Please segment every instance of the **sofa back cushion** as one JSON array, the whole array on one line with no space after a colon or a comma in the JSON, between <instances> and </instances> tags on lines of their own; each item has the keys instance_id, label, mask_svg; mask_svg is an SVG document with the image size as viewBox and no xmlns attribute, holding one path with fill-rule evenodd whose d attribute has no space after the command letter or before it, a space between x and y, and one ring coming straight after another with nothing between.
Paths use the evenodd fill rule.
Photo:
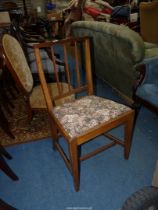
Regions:
<instances>
[{"instance_id":1,"label":"sofa back cushion","mask_svg":"<svg viewBox=\"0 0 158 210\"><path fill-rule=\"evenodd\" d=\"M143 60L145 52L144 42L143 41L139 34L125 26L121 25L118 25L110 23L93 21L79 21L72 24L72 32L74 36L88 36L92 37L93 50L94 56L94 66L96 74L100 77L107 81L109 84L125 94L126 95L131 98L132 96L131 86L136 76L133 70L137 64Z\"/></svg>"},{"instance_id":2,"label":"sofa back cushion","mask_svg":"<svg viewBox=\"0 0 158 210\"><path fill-rule=\"evenodd\" d=\"M125 48L127 53L128 50L128 54L126 56L130 55L134 63L140 62L144 57L144 54L145 50L144 43L142 39L139 34L134 31L123 25L118 25L110 23L93 21L94 22L88 21L79 21L74 23L73 23L72 27L73 33L79 35L80 33L80 36L86 35L93 37L93 41L98 43L96 43L98 47L102 47L102 50L109 51L112 53L116 53L116 48L119 52L118 55L122 54L126 53L120 52Z\"/></svg>"}]
</instances>

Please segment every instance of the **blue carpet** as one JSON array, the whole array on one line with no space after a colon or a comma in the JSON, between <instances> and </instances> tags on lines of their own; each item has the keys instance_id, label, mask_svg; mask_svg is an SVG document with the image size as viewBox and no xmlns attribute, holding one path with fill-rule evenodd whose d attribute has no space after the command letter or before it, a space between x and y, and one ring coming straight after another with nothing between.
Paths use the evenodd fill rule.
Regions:
<instances>
[{"instance_id":1,"label":"blue carpet","mask_svg":"<svg viewBox=\"0 0 158 210\"><path fill-rule=\"evenodd\" d=\"M151 183L156 161L158 158L158 131L157 133L158 118L148 110L144 108L142 108L139 114L135 128L132 147L129 160L124 160L122 147L116 146L88 160L81 163L81 180L80 191L76 193L73 186L72 178L64 164L58 153L52 150L52 146L51 139L45 139L34 142L8 147L7 150L13 157L13 159L8 161L8 163L15 172L19 176L20 180L16 182L11 181L4 173L0 172L0 198L12 205L20 210L62 210L71 209L76 210L80 209L99 210L117 210L121 207L124 200L134 192L140 188L147 185L151 185ZM98 95L116 100L116 101L123 102L117 95L117 94L102 82L98 80L95 89ZM92 147L97 146L102 143L97 138L95 142L83 146L83 152L90 150ZM122 126L112 131L121 136Z\"/></svg>"}]
</instances>

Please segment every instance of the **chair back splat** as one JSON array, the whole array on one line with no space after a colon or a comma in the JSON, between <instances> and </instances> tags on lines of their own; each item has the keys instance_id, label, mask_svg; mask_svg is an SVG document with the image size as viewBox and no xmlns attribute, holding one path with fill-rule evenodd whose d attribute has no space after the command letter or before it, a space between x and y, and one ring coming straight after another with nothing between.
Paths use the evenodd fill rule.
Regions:
<instances>
[{"instance_id":1,"label":"chair back splat","mask_svg":"<svg viewBox=\"0 0 158 210\"><path fill-rule=\"evenodd\" d=\"M83 37L81 38L72 38L39 44L34 46L36 60L38 68L39 76L42 88L46 102L50 119L50 122L52 130L52 136L54 149L57 149L65 162L73 177L74 185L76 191L79 191L80 183L80 162L101 152L117 144L124 148L124 155L125 159L128 159L132 140L132 135L134 115L134 111L130 108L122 104L103 98L93 95L93 86L91 66L90 45L90 41L88 37ZM39 51L42 48L47 48L51 53L52 60L53 60L55 76L58 90L58 94L52 100L45 77ZM106 144L83 156L79 156L81 145L86 143L101 135L105 136ZM65 67L64 69L65 73L63 77L58 77L58 68L55 61L55 53L61 53L60 57L63 61ZM110 134L110 130L120 125L124 125L124 139L119 139ZM61 143L60 138L62 135L68 144L69 155L67 156ZM73 100L65 100L62 105L56 106L55 101L71 95L75 95L75 98L67 97ZM66 83L68 87L65 91L64 86ZM110 142L106 143L108 139Z\"/></svg>"}]
</instances>

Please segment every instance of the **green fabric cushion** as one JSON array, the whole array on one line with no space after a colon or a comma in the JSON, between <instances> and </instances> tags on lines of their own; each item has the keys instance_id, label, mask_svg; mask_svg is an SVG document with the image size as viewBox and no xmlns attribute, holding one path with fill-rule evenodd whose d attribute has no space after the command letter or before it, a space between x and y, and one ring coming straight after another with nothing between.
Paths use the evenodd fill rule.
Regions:
<instances>
[{"instance_id":1,"label":"green fabric cushion","mask_svg":"<svg viewBox=\"0 0 158 210\"><path fill-rule=\"evenodd\" d=\"M97 76L101 78L124 95L128 97L128 98L132 98L133 92L133 85L136 78L137 77L135 67L138 64L143 60L145 53L145 48L144 43L142 39L139 34L133 31L126 26L109 23L93 21L79 21L72 24L72 32L74 36L88 36L92 38L93 58L93 68Z\"/></svg>"}]
</instances>

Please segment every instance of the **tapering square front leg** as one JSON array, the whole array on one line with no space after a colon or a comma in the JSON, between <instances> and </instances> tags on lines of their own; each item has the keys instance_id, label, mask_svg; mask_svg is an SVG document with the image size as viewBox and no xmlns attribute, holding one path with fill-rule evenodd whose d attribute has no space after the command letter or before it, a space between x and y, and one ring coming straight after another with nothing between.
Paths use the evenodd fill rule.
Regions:
<instances>
[{"instance_id":1,"label":"tapering square front leg","mask_svg":"<svg viewBox=\"0 0 158 210\"><path fill-rule=\"evenodd\" d=\"M124 158L127 159L129 158L130 151L131 147L132 139L133 132L134 116L135 116L134 111L132 112L128 115L127 121L126 119L124 131L125 132L124 137L125 141L124 139Z\"/></svg>"},{"instance_id":2,"label":"tapering square front leg","mask_svg":"<svg viewBox=\"0 0 158 210\"><path fill-rule=\"evenodd\" d=\"M76 191L79 191L80 183L80 175L79 164L80 164L78 152L78 148L79 148L75 140L73 140L70 142L69 149L70 153L70 157L72 172L73 179L74 183L74 187Z\"/></svg>"}]
</instances>

